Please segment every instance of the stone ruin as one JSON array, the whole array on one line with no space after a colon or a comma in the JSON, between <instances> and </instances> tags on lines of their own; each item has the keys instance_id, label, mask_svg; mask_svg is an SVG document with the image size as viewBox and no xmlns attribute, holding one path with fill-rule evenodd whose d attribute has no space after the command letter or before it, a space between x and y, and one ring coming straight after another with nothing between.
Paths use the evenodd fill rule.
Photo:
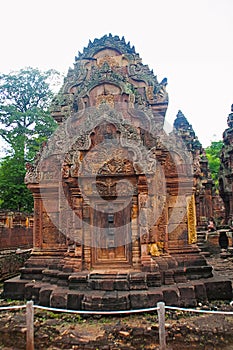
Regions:
<instances>
[{"instance_id":1,"label":"stone ruin","mask_svg":"<svg viewBox=\"0 0 233 350\"><path fill-rule=\"evenodd\" d=\"M217 190L213 179L212 178L211 173L205 151L195 134L194 130L186 118L181 111L179 111L174 122L174 132L180 136L184 142L188 150L191 152L193 160L193 181L195 197L196 222L198 245L204 255L208 256L212 254L219 254L223 257L229 256L232 254L228 251L232 248L232 234L228 226L223 221L225 215L224 200L219 194ZM211 232L208 232L207 226L211 217L213 220L215 229ZM225 251L221 253L222 249Z\"/></svg>"},{"instance_id":2,"label":"stone ruin","mask_svg":"<svg viewBox=\"0 0 233 350\"><path fill-rule=\"evenodd\" d=\"M194 155L187 144L190 129L186 130L187 137L181 136L181 124L177 120L173 131L168 134L164 129L165 114L168 106L167 78L159 82L154 74L125 39L110 35L92 41L75 59L74 68L69 70L62 88L53 103L51 114L58 124L58 129L38 154L33 165L29 166L25 180L34 197L34 248L19 277L6 281L4 285L4 297L32 299L41 305L63 308L90 310L120 310L155 306L157 302L163 300L170 305L195 305L199 301L210 299L232 299L231 282L214 278L212 269L196 245L197 235L196 230L195 191L198 186L198 171L196 161L200 154L200 145L191 132L191 141L196 143ZM201 184L205 191L212 187L211 183Z\"/></svg>"},{"instance_id":3,"label":"stone ruin","mask_svg":"<svg viewBox=\"0 0 233 350\"><path fill-rule=\"evenodd\" d=\"M223 145L220 157L221 161L219 179L219 188L220 194L223 200L225 208L225 217L224 223L232 227L233 221L233 199L232 194L233 190L232 186L233 180L233 104L231 107L231 112L228 116L227 120L228 128L224 131L223 136Z\"/></svg>"},{"instance_id":4,"label":"stone ruin","mask_svg":"<svg viewBox=\"0 0 233 350\"><path fill-rule=\"evenodd\" d=\"M32 248L33 244L32 234L33 230L33 221L34 219L32 214L24 213L16 211L0 210L0 253L1 251L4 255L4 251L13 251L17 249L28 249ZM0 268L0 278L1 276L1 266Z\"/></svg>"},{"instance_id":5,"label":"stone ruin","mask_svg":"<svg viewBox=\"0 0 233 350\"><path fill-rule=\"evenodd\" d=\"M212 178L208 163L208 160L206 156L205 151L197 137L191 125L181 111L178 111L173 127L175 134L181 137L187 149L190 153L193 161L193 182L195 199L196 221L196 226L198 231L206 229L208 222L209 218L214 217L218 215L217 206L220 197L216 195L216 190L214 182Z\"/></svg>"}]
</instances>

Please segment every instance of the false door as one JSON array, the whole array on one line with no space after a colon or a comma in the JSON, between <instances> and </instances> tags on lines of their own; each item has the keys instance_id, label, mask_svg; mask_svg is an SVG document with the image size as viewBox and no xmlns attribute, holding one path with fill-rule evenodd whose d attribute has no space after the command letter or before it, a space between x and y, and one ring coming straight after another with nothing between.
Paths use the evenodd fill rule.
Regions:
<instances>
[{"instance_id":1,"label":"false door","mask_svg":"<svg viewBox=\"0 0 233 350\"><path fill-rule=\"evenodd\" d=\"M95 267L100 268L124 266L130 267L131 263L131 201L122 200L116 199L118 200L109 201L105 200L99 203L95 203L92 218L93 223L92 230L92 266Z\"/></svg>"}]
</instances>

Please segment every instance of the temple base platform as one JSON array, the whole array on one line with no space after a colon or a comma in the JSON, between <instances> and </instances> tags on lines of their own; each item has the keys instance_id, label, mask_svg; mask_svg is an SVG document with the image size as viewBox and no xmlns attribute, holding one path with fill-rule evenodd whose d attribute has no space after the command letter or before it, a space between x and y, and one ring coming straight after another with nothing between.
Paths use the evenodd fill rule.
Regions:
<instances>
[{"instance_id":1,"label":"temple base platform","mask_svg":"<svg viewBox=\"0 0 233 350\"><path fill-rule=\"evenodd\" d=\"M50 281L40 280L29 280L18 277L10 279L4 283L3 297L13 299L32 300L37 304L48 307L77 310L103 311L110 310L125 310L140 309L156 307L157 302L163 301L168 305L187 307L194 307L201 303L205 303L212 300L232 300L232 286L231 282L219 277L211 277L206 279L192 280L170 284L161 284L157 275L152 273L144 273L140 272L108 274L94 273L90 274L84 272L80 273L59 276L55 277L55 271L52 272Z\"/></svg>"}]
</instances>

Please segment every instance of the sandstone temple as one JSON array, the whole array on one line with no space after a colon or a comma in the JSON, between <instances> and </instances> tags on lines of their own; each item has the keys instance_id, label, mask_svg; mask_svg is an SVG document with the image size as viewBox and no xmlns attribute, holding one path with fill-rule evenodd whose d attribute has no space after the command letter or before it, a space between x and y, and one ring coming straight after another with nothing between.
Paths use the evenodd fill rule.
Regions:
<instances>
[{"instance_id":1,"label":"sandstone temple","mask_svg":"<svg viewBox=\"0 0 233 350\"><path fill-rule=\"evenodd\" d=\"M212 269L196 245L197 238L196 227L203 227L207 218L213 214L214 185L208 170L208 163L201 145L184 115L179 111L171 133L167 133L164 128L165 115L168 105L167 78L160 82L148 66L144 64L133 46L116 36L107 35L90 43L76 58L73 69L69 69L62 88L53 103L51 114L58 124L56 132L41 149L34 162L28 169L25 180L34 197L34 218L33 251L18 277L5 281L4 292L6 297L33 299L42 305L64 308L90 310L119 310L155 306L158 301L164 300L167 304L194 305L198 302L213 298L217 295L231 299L231 283L213 278Z\"/></svg>"}]
</instances>

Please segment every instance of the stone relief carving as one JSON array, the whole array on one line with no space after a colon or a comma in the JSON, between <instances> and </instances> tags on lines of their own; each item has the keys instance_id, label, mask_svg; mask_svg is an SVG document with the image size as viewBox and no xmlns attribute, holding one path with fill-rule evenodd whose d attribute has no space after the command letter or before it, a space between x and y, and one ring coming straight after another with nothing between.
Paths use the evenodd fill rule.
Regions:
<instances>
[{"instance_id":1,"label":"stone relief carving","mask_svg":"<svg viewBox=\"0 0 233 350\"><path fill-rule=\"evenodd\" d=\"M62 168L62 178L69 178L70 174L70 168L69 164L68 164L64 162Z\"/></svg>"},{"instance_id":2,"label":"stone relief carving","mask_svg":"<svg viewBox=\"0 0 233 350\"><path fill-rule=\"evenodd\" d=\"M105 103L109 105L112 108L114 108L114 96L111 94L106 95L102 94L96 97L96 107L98 108L101 104Z\"/></svg>"},{"instance_id":3,"label":"stone relief carving","mask_svg":"<svg viewBox=\"0 0 233 350\"><path fill-rule=\"evenodd\" d=\"M134 62L130 64L128 69L129 73L129 76L135 80L141 80L150 85L154 86L158 85L158 83L157 79L154 75L152 71L150 71L148 66L141 63L141 61L137 61L139 62Z\"/></svg>"},{"instance_id":4,"label":"stone relief carving","mask_svg":"<svg viewBox=\"0 0 233 350\"><path fill-rule=\"evenodd\" d=\"M115 182L112 182L112 180L105 181L107 182L99 182L101 181L96 182L96 186L97 192L100 196L116 196Z\"/></svg>"},{"instance_id":5,"label":"stone relief carving","mask_svg":"<svg viewBox=\"0 0 233 350\"><path fill-rule=\"evenodd\" d=\"M197 239L196 226L196 220L195 203L195 199L193 194L191 197L187 198L187 211L188 229L188 243L191 244L196 243Z\"/></svg>"},{"instance_id":6,"label":"stone relief carving","mask_svg":"<svg viewBox=\"0 0 233 350\"><path fill-rule=\"evenodd\" d=\"M165 77L159 85L158 85L154 91L155 97L156 102L165 103L169 102L168 101L168 94L166 90L167 80Z\"/></svg>"},{"instance_id":7,"label":"stone relief carving","mask_svg":"<svg viewBox=\"0 0 233 350\"><path fill-rule=\"evenodd\" d=\"M99 58L97 58L97 66L100 67L106 62L107 62L110 67L111 68L118 67L122 65L122 56L120 55L121 56L117 56L111 57L113 56L107 56L106 54L106 56Z\"/></svg>"},{"instance_id":8,"label":"stone relief carving","mask_svg":"<svg viewBox=\"0 0 233 350\"><path fill-rule=\"evenodd\" d=\"M40 175L36 167L36 166L33 165L29 163L26 163L26 174L24 180L25 184L34 183L38 183L40 179Z\"/></svg>"},{"instance_id":9,"label":"stone relief carving","mask_svg":"<svg viewBox=\"0 0 233 350\"><path fill-rule=\"evenodd\" d=\"M126 93L130 93L132 94L134 90L133 86L128 80L125 74L121 73L120 73L109 66L108 62L105 61L101 67L99 69L97 66L93 65L91 67L89 73L88 79L84 80L81 84L76 87L75 95L82 97L89 94L90 90L101 83L106 82L112 83L115 84L121 88L122 92Z\"/></svg>"},{"instance_id":10,"label":"stone relief carving","mask_svg":"<svg viewBox=\"0 0 233 350\"><path fill-rule=\"evenodd\" d=\"M103 166L99 169L98 174L106 175L109 174L132 174L134 173L134 169L131 162L127 159L123 159L113 158L112 159L106 162L104 162Z\"/></svg>"},{"instance_id":11,"label":"stone relief carving","mask_svg":"<svg viewBox=\"0 0 233 350\"><path fill-rule=\"evenodd\" d=\"M146 95L148 100L153 100L154 99L153 90L153 86L148 86L146 89Z\"/></svg>"},{"instance_id":12,"label":"stone relief carving","mask_svg":"<svg viewBox=\"0 0 233 350\"><path fill-rule=\"evenodd\" d=\"M116 190L118 195L125 196L129 196L136 195L137 193L137 187L133 185L133 184L128 181L121 180L116 183Z\"/></svg>"},{"instance_id":13,"label":"stone relief carving","mask_svg":"<svg viewBox=\"0 0 233 350\"><path fill-rule=\"evenodd\" d=\"M193 168L195 176L200 176L201 174L201 167L200 162L201 158L200 156L200 152L201 151L197 150L195 156L194 155Z\"/></svg>"},{"instance_id":14,"label":"stone relief carving","mask_svg":"<svg viewBox=\"0 0 233 350\"><path fill-rule=\"evenodd\" d=\"M72 164L70 169L70 173L71 177L78 177L79 173L80 165L81 164L80 159L80 153L81 152L78 151L74 152L72 159Z\"/></svg>"},{"instance_id":15,"label":"stone relief carving","mask_svg":"<svg viewBox=\"0 0 233 350\"><path fill-rule=\"evenodd\" d=\"M105 178L101 176L98 176L96 180L92 184L91 188L89 187L90 183L88 179L88 184L83 181L81 186L84 193L89 196L114 197L121 196L133 197L131 196L137 194L137 190L136 186L128 180L129 181L123 180L119 180L115 178L109 177Z\"/></svg>"},{"instance_id":16,"label":"stone relief carving","mask_svg":"<svg viewBox=\"0 0 233 350\"><path fill-rule=\"evenodd\" d=\"M82 81L86 79L88 71L87 67L86 66L88 62L88 60L82 60L84 61L77 60L74 65L74 69L69 68L68 74L64 81L64 85L62 91L62 92L66 93L70 93L72 91L76 90L77 85L79 85Z\"/></svg>"}]
</instances>

